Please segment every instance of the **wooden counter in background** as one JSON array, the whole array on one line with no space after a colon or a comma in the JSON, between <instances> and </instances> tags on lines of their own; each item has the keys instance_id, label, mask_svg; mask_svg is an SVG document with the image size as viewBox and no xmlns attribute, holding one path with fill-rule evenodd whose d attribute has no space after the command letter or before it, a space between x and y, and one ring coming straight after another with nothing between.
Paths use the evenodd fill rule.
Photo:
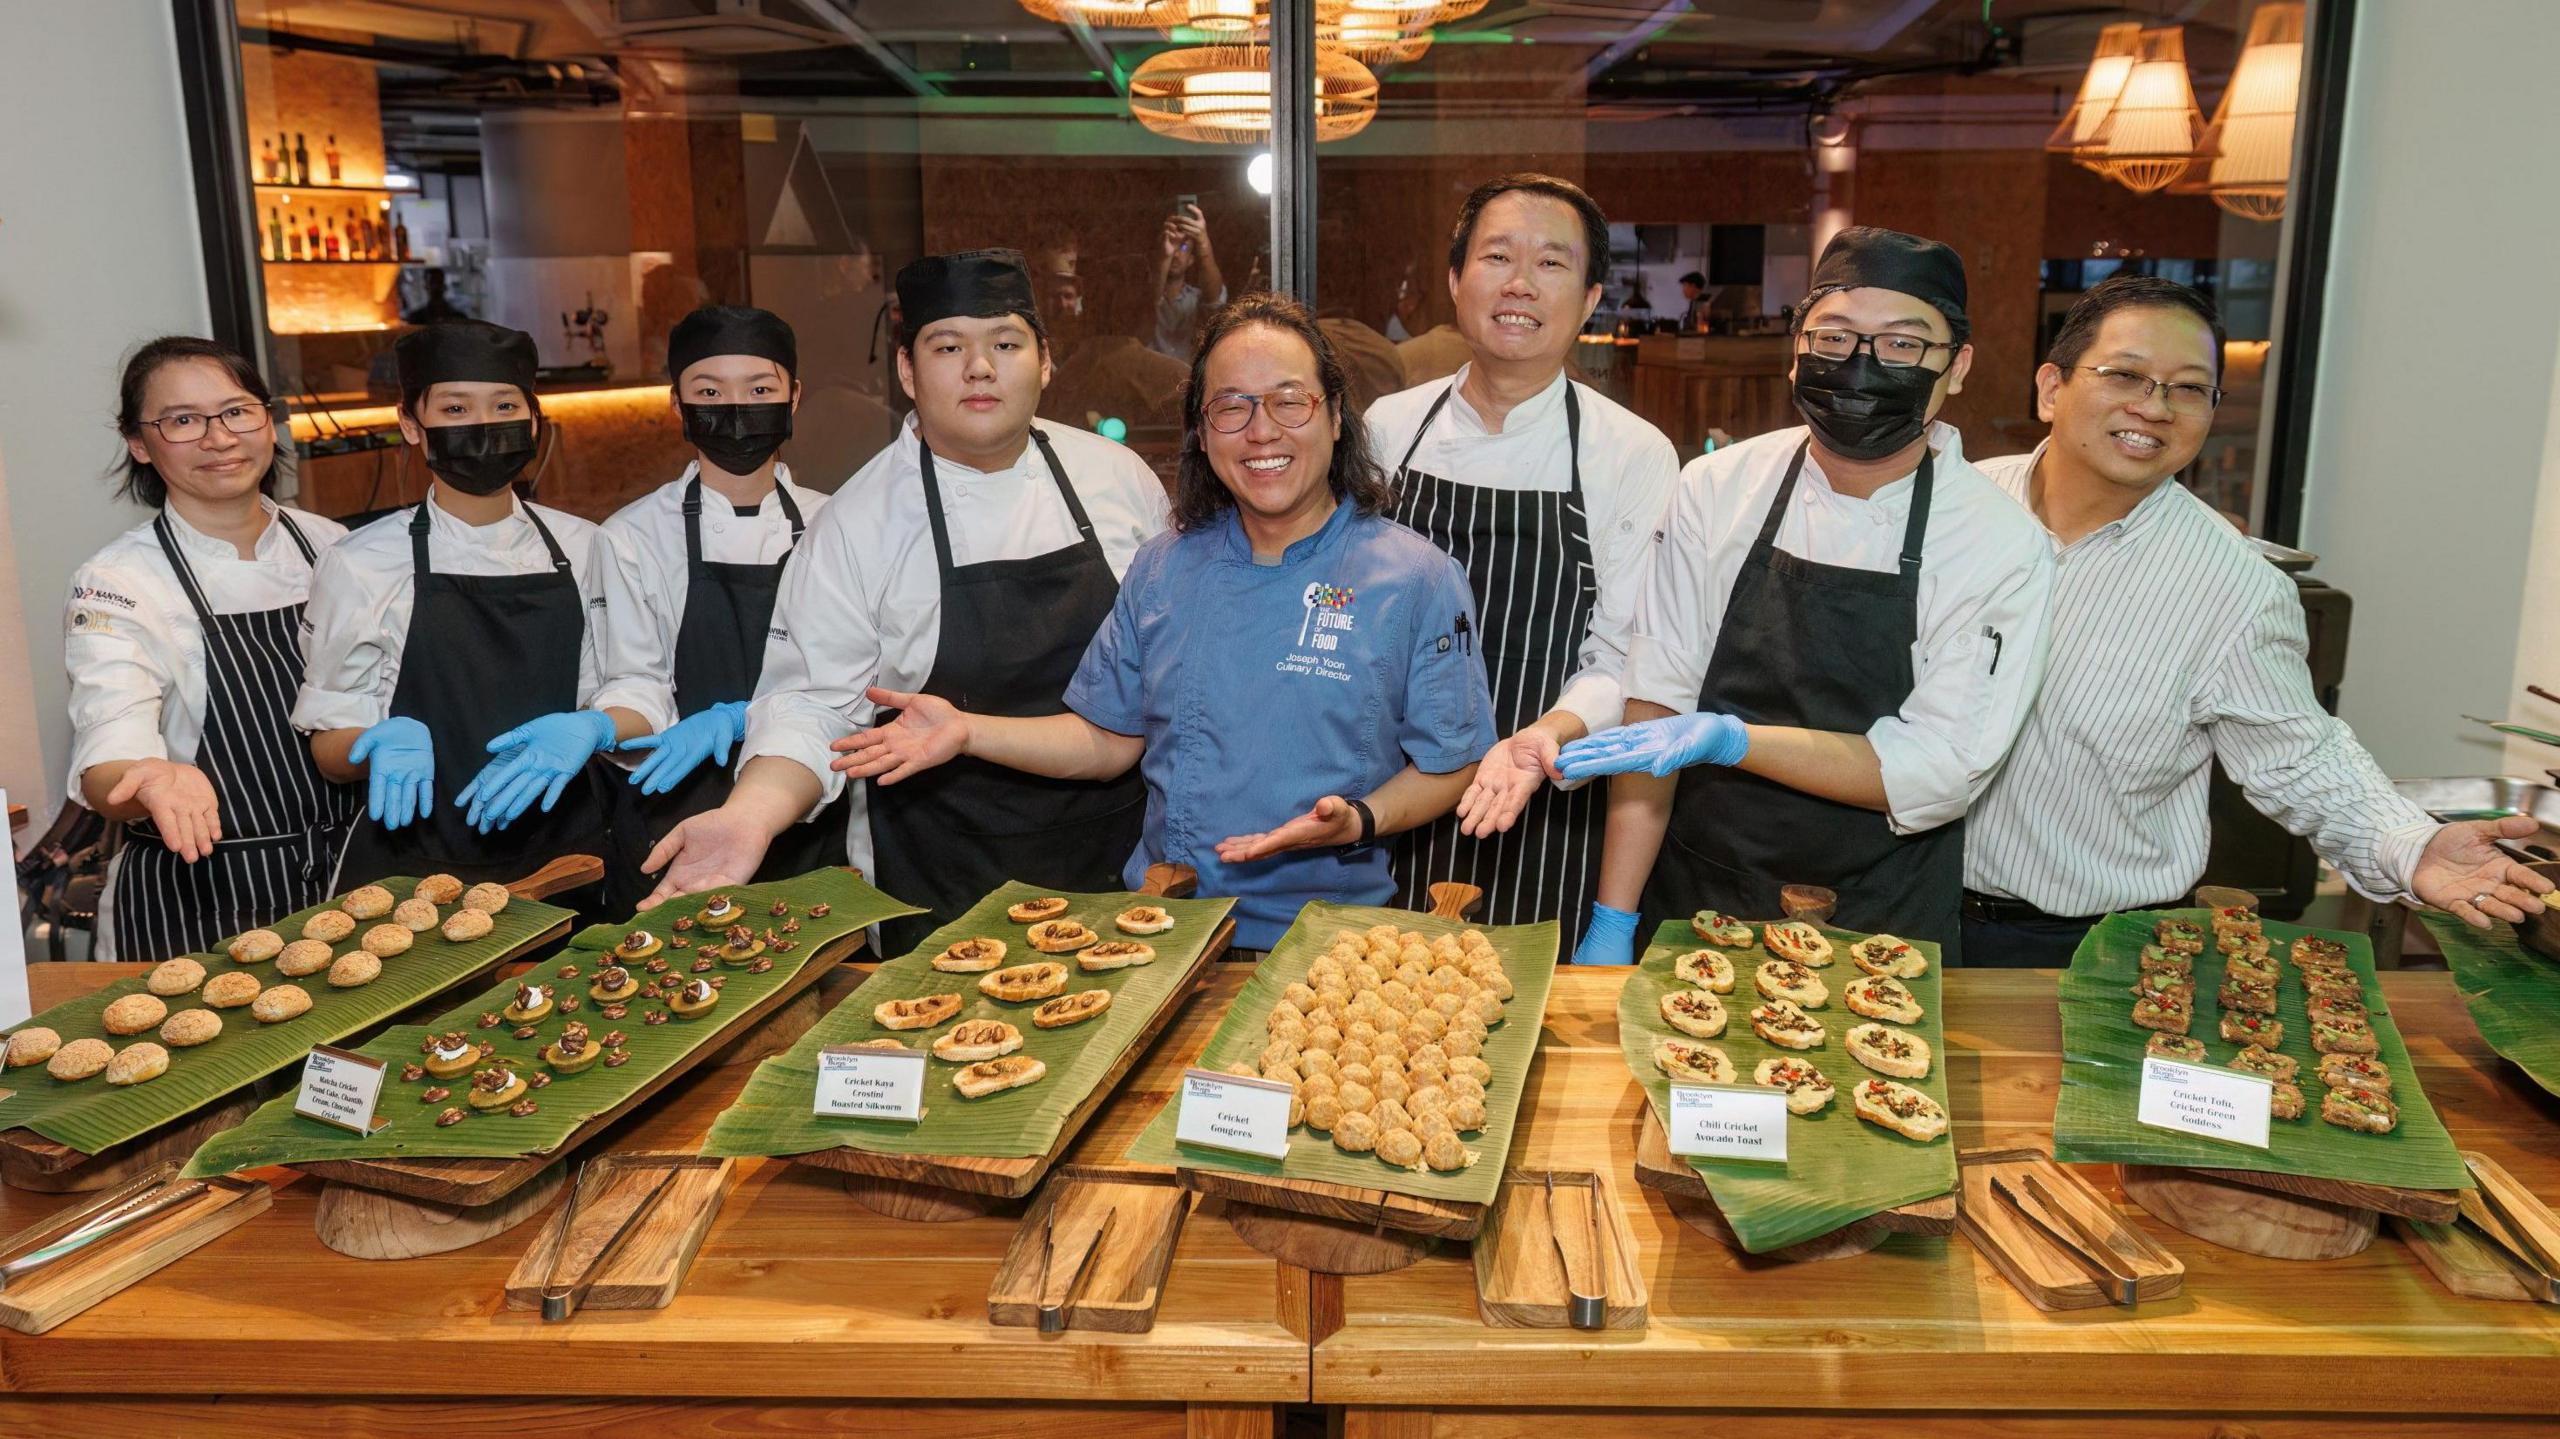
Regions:
<instances>
[{"instance_id":1,"label":"wooden counter in background","mask_svg":"<svg viewBox=\"0 0 2560 1439\"><path fill-rule=\"evenodd\" d=\"M599 522L631 500L677 476L692 457L670 405L668 386L662 383L618 383L588 388L545 389L539 396L550 435L540 455L536 498L542 503ZM413 503L424 497L428 475L416 447L396 443L383 447L307 457L297 461L298 506L338 518ZM387 429L398 440L392 405L358 403L295 414L294 439L304 442L342 430L360 433Z\"/></svg>"},{"instance_id":2,"label":"wooden counter in background","mask_svg":"<svg viewBox=\"0 0 2560 1439\"><path fill-rule=\"evenodd\" d=\"M1622 1181L1616 1189L1650 1285L1652 1324L1642 1333L1492 1330L1479 1323L1467 1251L1450 1247L1401 1272L1342 1281L1338 1327L1315 1346L1314 1399L1346 1406L1346 1439L1522 1439L1570 1432L1577 1439L1656 1439L1668 1429L1700 1432L1699 1409L1718 1439L2059 1434L2322 1436L2501 1434L2546 1424L2560 1405L2560 1313L2547 1306L2456 1298L2396 1239L2347 1260L2308 1265L2258 1259L2205 1245L2125 1206L2129 1220L2187 1264L2185 1293L2137 1311L2039 1312L1963 1239L1898 1236L1864 1256L1795 1267L1747 1259L1686 1228L1650 1190ZM2061 1063L2053 973L1955 970L1947 978L1947 1062L1958 1147L2047 1145ZM1599 1167L1624 1181L1632 1161L1642 1096L1625 1071L1614 1016L1623 971L1568 970L1558 976L1513 1158L1518 1165ZM2443 973L2392 974L2382 980L2431 1099L2463 1147L2485 1151L2543 1196L2560 1195L2560 1104L2485 1048ZM1856 1067L1833 1045L1814 1056L1843 1084ZM2115 1198L2113 1168L2078 1171Z\"/></svg>"},{"instance_id":3,"label":"wooden counter in background","mask_svg":"<svg viewBox=\"0 0 2560 1439\"><path fill-rule=\"evenodd\" d=\"M1710 430L1719 430L1734 441L1799 423L1791 403L1787 373L1792 345L1787 336L1647 335L1639 340L1630 408L1666 433L1684 460L1697 455Z\"/></svg>"},{"instance_id":4,"label":"wooden counter in background","mask_svg":"<svg viewBox=\"0 0 2560 1439\"><path fill-rule=\"evenodd\" d=\"M944 1224L892 1223L861 1209L824 1172L776 1161L745 1161L679 1295L666 1310L585 1314L557 1326L503 1307L503 1288L533 1229L444 1255L386 1266L339 1257L313 1238L310 1212L320 1186L282 1170L273 1212L41 1338L0 1333L0 1419L13 1432L203 1435L505 1433L524 1439L625 1432L663 1439L716 1434L1216 1436L1268 1439L1277 1402L1304 1401L1308 1388L1305 1292L1286 1287L1280 1267L1205 1215L1183 1228L1155 1328L1135 1336L1082 1331L1051 1337L987 1322L987 1294L1016 1223L1011 1214ZM1114 1162L1163 1101L1249 973L1233 965L1214 973L1068 1155L1069 1162ZM704 1065L602 1141L610 1150L692 1150L753 1067ZM30 969L38 1009L142 967L38 964ZM0 1191L0 1233L18 1230L72 1198Z\"/></svg>"}]
</instances>

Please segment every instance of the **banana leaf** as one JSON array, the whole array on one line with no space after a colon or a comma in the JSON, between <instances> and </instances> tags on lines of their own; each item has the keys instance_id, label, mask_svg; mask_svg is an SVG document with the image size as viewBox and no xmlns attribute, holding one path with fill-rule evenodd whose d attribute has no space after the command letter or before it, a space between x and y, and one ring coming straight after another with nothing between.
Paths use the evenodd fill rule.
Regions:
<instances>
[{"instance_id":1,"label":"banana leaf","mask_svg":"<svg viewBox=\"0 0 2560 1439\"><path fill-rule=\"evenodd\" d=\"M1118 937L1112 917L1135 904L1155 904L1175 917L1172 930L1144 938L1159 954L1151 964L1087 974L1067 955L1044 955L1027 944L1026 927L1007 918L1008 906L1056 892L1009 881L909 953L881 965L852 1000L839 1005L786 1053L762 1062L734 1104L717 1118L702 1147L705 1154L735 1157L790 1155L840 1147L919 1155L1018 1158L1048 1154L1070 1117L1157 1012L1179 999L1182 978L1234 905L1231 900L1168 900L1131 893L1068 894L1068 915L1105 937ZM814 1114L818 1052L828 1046L888 1038L921 1049L948 1026L898 1032L880 1027L871 1016L876 1004L938 993L959 993L967 1003L949 1025L980 1018L1013 1022L1025 1039L1017 1053L1040 1059L1049 1067L1044 1080L970 1101L949 1086L958 1064L930 1058L922 1119L916 1123ZM1049 1031L1030 1023L1030 1004L1002 1004L977 992L978 976L931 969L930 959L960 939L984 936L1007 943L1006 966L1054 959L1069 966L1068 993L1100 988L1113 993L1113 1004L1093 1020Z\"/></svg>"},{"instance_id":2,"label":"banana leaf","mask_svg":"<svg viewBox=\"0 0 2560 1439\"><path fill-rule=\"evenodd\" d=\"M2526 948L2510 925L2499 924L2486 931L2474 929L2451 915L2427 910L2420 916L2442 951L2477 1028L2490 1046L2548 1091L2560 1095L2560 965Z\"/></svg>"},{"instance_id":3,"label":"banana leaf","mask_svg":"<svg viewBox=\"0 0 2560 1439\"><path fill-rule=\"evenodd\" d=\"M1855 1117L1850 1090L1871 1073L1847 1054L1843 1037L1851 1025L1867 1022L1840 1003L1841 988L1864 974L1848 961L1848 946L1867 935L1818 926L1834 945L1835 964L1819 973L1831 996L1827 1007L1814 1013L1830 1031L1822 1048L1797 1052L1769 1044L1750 1029L1748 1012L1760 1002L1751 972L1773 956L1765 950L1721 950L1736 966L1736 991L1723 997L1729 1016L1727 1030L1709 1042L1725 1050L1746 1085L1761 1060L1786 1057L1810 1063L1835 1085L1835 1100L1814 1114L1790 1116L1786 1163L1688 1157L1744 1248L1754 1254L1787 1247L1896 1207L1946 1194L1958 1184L1953 1134L1920 1144ZM1706 947L1683 921L1663 924L1620 993L1618 1016L1623 1055L1661 1122L1668 1123L1670 1079L1652 1060L1657 1041L1688 1038L1661 1018L1661 996L1690 987L1672 971L1677 957ZM1924 1012L1918 1025L1892 1027L1916 1034L1929 1044L1934 1061L1927 1077L1900 1081L1924 1092L1953 1115L1946 1084L1941 975L1937 944L1911 942L1929 961L1928 973L1905 982Z\"/></svg>"},{"instance_id":4,"label":"banana leaf","mask_svg":"<svg viewBox=\"0 0 2560 1439\"><path fill-rule=\"evenodd\" d=\"M2209 910L2187 909L2113 914L2091 928L2061 980L2064 1067L2054 1126L2054 1156L2063 1163L2127 1163L2231 1169L2434 1190L2471 1188L2468 1171L2425 1095L2376 977L2369 942L2361 935L2266 921L2264 927L2280 959L2291 940L2313 934L2341 941L2361 985L2401 1119L2393 1131L2380 1135L2351 1132L2319 1120L2318 1052L2311 1044L2305 991L2289 964L2279 989L2280 1051L2297 1059L2307 1110L2300 1120L2272 1120L2269 1148L2262 1149L2144 1125L2136 1120L2142 1062L2150 1033L2130 1020L2139 955L2161 917L2182 917L2209 927ZM2228 1060L2239 1047L2219 1040L2217 995L2226 965L2211 941L2193 966L2197 986L2195 1032L2215 1063Z\"/></svg>"},{"instance_id":5,"label":"banana leaf","mask_svg":"<svg viewBox=\"0 0 2560 1439\"><path fill-rule=\"evenodd\" d=\"M1311 965L1343 933L1386 923L1433 938L1475 928L1488 937L1516 991L1480 1050L1493 1075L1487 1086L1484 1129L1465 1137L1472 1159L1467 1169L1445 1172L1401 1170L1365 1154L1339 1151L1329 1138L1302 1125L1292 1132L1288 1156L1279 1161L1176 1142L1177 1105L1166 1104L1126 1153L1128 1163L1227 1171L1380 1190L1445 1201L1490 1204L1498 1192L1529 1064L1534 1059L1557 958L1560 927L1553 921L1521 926L1480 926L1409 911L1311 901L1249 979L1193 1065L1214 1071L1257 1057L1268 1041L1265 1021L1289 983L1302 981Z\"/></svg>"},{"instance_id":6,"label":"banana leaf","mask_svg":"<svg viewBox=\"0 0 2560 1439\"><path fill-rule=\"evenodd\" d=\"M466 943L449 942L435 929L417 935L409 952L383 962L378 979L357 988L332 988L321 973L290 980L276 973L273 961L245 967L221 953L191 955L211 977L246 968L267 985L296 983L312 997L311 1009L291 1020L263 1025L246 1006L215 1011L224 1021L220 1035L196 1047L171 1046L168 1072L138 1086L110 1087L100 1078L64 1083L34 1065L10 1071L0 1082L10 1093L0 1101L0 1129L24 1128L89 1155L128 1141L299 1061L315 1044L332 1043L433 997L566 925L571 911L518 898L495 916L490 934ZM23 1027L53 1028L64 1043L98 1037L120 1049L141 1041L160 1042L156 1030L128 1036L108 1036L100 1020L106 1005L127 995L147 992L145 976L134 976L34 1016ZM278 920L272 927L290 942L310 916L337 905L335 899ZM171 1015L204 1006L199 992L163 999ZM356 933L332 946L338 954L361 952L360 937L372 924L359 922ZM416 879L398 876L378 882L398 896L408 896ZM459 904L439 908L440 918L457 912Z\"/></svg>"},{"instance_id":7,"label":"banana leaf","mask_svg":"<svg viewBox=\"0 0 2560 1439\"><path fill-rule=\"evenodd\" d=\"M482 1026L481 1017L510 1003L519 981L498 982L424 1026L391 1028L357 1051L390 1064L376 1112L389 1125L363 1137L295 1114L291 1093L262 1106L241 1126L213 1137L190 1160L186 1174L200 1177L266 1166L334 1160L465 1157L514 1158L551 1152L569 1141L588 1120L613 1109L701 1046L735 1037L731 1019L788 984L823 947L885 918L916 912L843 869L825 869L778 882L726 889L747 909L759 931L785 923L767 912L774 901L786 901L801 927L767 973L723 965L700 977L725 979L718 1002L701 1020L647 1024L645 1016L665 1005L634 997L621 1020L607 1020L587 990L604 956L572 949L523 979L553 986L556 997L579 1001L574 1013L556 1006L521 1040L512 1025ZM571 1022L586 1022L596 1043L616 1029L627 1037L628 1062L611 1069L599 1062L528 1093L538 1108L531 1116L472 1111L465 1102L470 1078L401 1080L400 1066L419 1059L429 1036L455 1030L496 1046L488 1065L504 1061L526 1078L551 1072L537 1054ZM698 911L705 896L692 896L662 904L617 929L617 935L640 928L665 939L677 936L673 921ZM690 980L693 952L666 947L670 977ZM442 1127L437 1118L448 1107L464 1109L467 1120ZM422 1098L432 1086L452 1091L442 1102ZM808 913L819 902L832 907L823 919ZM697 927L683 936L689 940L717 932ZM558 970L575 966L576 978L562 978ZM652 978L635 966L634 978Z\"/></svg>"}]
</instances>

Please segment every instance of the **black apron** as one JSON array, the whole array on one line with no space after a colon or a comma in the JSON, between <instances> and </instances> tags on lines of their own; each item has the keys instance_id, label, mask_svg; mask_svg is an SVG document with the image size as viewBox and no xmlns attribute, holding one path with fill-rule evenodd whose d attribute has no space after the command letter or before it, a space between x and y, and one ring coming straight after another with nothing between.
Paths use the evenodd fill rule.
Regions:
<instances>
[{"instance_id":1,"label":"black apron","mask_svg":"<svg viewBox=\"0 0 2560 1439\"><path fill-rule=\"evenodd\" d=\"M1455 386L1434 400L1397 468L1397 497L1391 517L1423 534L1459 561L1474 592L1497 733L1510 736L1543 714L1578 668L1579 647L1597 603L1597 587L1579 467L1579 403L1570 381L1563 396L1573 477L1568 492L1505 489L1460 483L1411 470L1412 458ZM1482 920L1500 925L1560 920L1563 952L1572 953L1596 892L1608 786L1591 783L1569 791L1543 786L1509 831L1476 841L1463 836L1454 813L1406 834L1394 858L1402 905L1427 911L1429 884L1460 880L1487 892Z\"/></svg>"},{"instance_id":2,"label":"black apron","mask_svg":"<svg viewBox=\"0 0 2560 1439\"><path fill-rule=\"evenodd\" d=\"M1031 775L965 756L887 787L870 783L868 802L878 887L930 913L883 923L884 954L902 954L1009 878L1064 891L1119 889L1122 867L1141 839L1147 795L1138 770L1111 781L1067 780ZM1094 634L1109 618L1119 589L1083 505L1042 430L1030 432L1080 533L1078 542L1043 556L955 566L931 452L918 437L919 467L940 577L940 634L933 671L919 690L942 697L966 712L1036 718L1066 713L1062 696Z\"/></svg>"},{"instance_id":3,"label":"black apron","mask_svg":"<svg viewBox=\"0 0 2560 1439\"><path fill-rule=\"evenodd\" d=\"M698 476L689 483L682 504L687 566L686 598L673 656L671 683L681 715L690 716L722 703L749 701L757 688L775 599L791 552L772 564L706 561L701 540L702 485ZM656 843L682 820L722 805L735 785L731 768L706 760L675 788L656 796L643 795L618 766L602 770L611 800L614 860L608 875L606 905L615 914L634 909L655 885L640 866ZM810 823L795 825L774 839L753 878L760 883L846 862L845 829L849 801L839 801ZM790 522L793 553L806 528L796 504L778 481L772 496Z\"/></svg>"},{"instance_id":4,"label":"black apron","mask_svg":"<svg viewBox=\"0 0 2560 1439\"><path fill-rule=\"evenodd\" d=\"M497 735L540 716L575 710L587 609L568 559L530 504L522 510L553 559L549 572L495 576L438 574L431 571L427 499L415 507L411 524L414 602L388 715L417 719L431 735L435 757L434 810L399 830L387 830L370 818L359 818L340 868L341 888L390 876L449 872L467 883L512 881L564 854L606 854L606 826L593 763L570 780L549 814L534 804L511 825L484 837L472 828L457 797L495 757L485 747Z\"/></svg>"},{"instance_id":5,"label":"black apron","mask_svg":"<svg viewBox=\"0 0 2560 1439\"><path fill-rule=\"evenodd\" d=\"M289 717L303 671L298 630L305 604L234 614L213 613L163 514L154 532L202 628L207 666L207 706L194 763L213 787L224 836L209 857L190 865L164 844L148 820L129 823L117 873L113 929L117 959L145 963L205 950L228 937L316 903L328 893L334 864L358 805L355 789L326 781ZM275 517L309 565L316 551L280 509Z\"/></svg>"},{"instance_id":6,"label":"black apron","mask_svg":"<svg viewBox=\"0 0 2560 1439\"><path fill-rule=\"evenodd\" d=\"M1664 844L1643 894L1644 930L1709 907L1756 920L1780 918L1779 888L1791 882L1828 886L1839 895L1833 922L1842 928L1937 942L1950 963L1959 957L1962 821L1909 836L1896 835L1881 813L1813 796L1729 766L1696 765L1680 772ZM1934 456L1923 452L1895 574L1819 564L1779 551L1774 542L1804 463L1809 441L1799 446L1733 586L1698 702L1701 712L1727 712L1749 723L1863 734L1879 718L1897 711L1915 683L1910 654L1918 632L1917 595L1933 485Z\"/></svg>"}]
</instances>

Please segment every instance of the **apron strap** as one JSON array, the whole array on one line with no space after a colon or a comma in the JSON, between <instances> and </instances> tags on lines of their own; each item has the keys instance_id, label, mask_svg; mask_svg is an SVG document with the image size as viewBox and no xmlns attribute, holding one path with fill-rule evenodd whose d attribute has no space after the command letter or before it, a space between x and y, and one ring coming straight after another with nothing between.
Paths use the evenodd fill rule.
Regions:
<instances>
[{"instance_id":1,"label":"apron strap","mask_svg":"<svg viewBox=\"0 0 2560 1439\"><path fill-rule=\"evenodd\" d=\"M1915 475L1915 485L1899 558L1899 570L1906 585L1916 586L1921 568L1922 554L1933 491L1934 452L1924 447L1923 454Z\"/></svg>"},{"instance_id":2,"label":"apron strap","mask_svg":"<svg viewBox=\"0 0 2560 1439\"><path fill-rule=\"evenodd\" d=\"M1568 435L1568 455L1570 482L1569 502L1579 504L1582 490L1579 467L1579 434L1580 408L1574 383L1566 379L1564 405ZM1393 473L1399 476L1409 472L1411 463L1430 427L1446 405L1457 386L1454 381L1433 400Z\"/></svg>"},{"instance_id":3,"label":"apron strap","mask_svg":"<svg viewBox=\"0 0 2560 1439\"><path fill-rule=\"evenodd\" d=\"M307 566L316 564L316 551L305 535L282 508L278 507L274 516L300 552Z\"/></svg>"},{"instance_id":4,"label":"apron strap","mask_svg":"<svg viewBox=\"0 0 2560 1439\"><path fill-rule=\"evenodd\" d=\"M1454 380L1431 403L1406 450L1395 469L1396 474L1401 475L1409 471L1412 460L1431 425L1447 403L1455 388Z\"/></svg>"},{"instance_id":5,"label":"apron strap","mask_svg":"<svg viewBox=\"0 0 2560 1439\"><path fill-rule=\"evenodd\" d=\"M1773 547L1774 538L1793 493L1810 445L1809 437L1800 444L1784 474L1781 485L1766 511L1751 552L1754 557L1763 555Z\"/></svg>"},{"instance_id":6,"label":"apron strap","mask_svg":"<svg viewBox=\"0 0 2560 1439\"><path fill-rule=\"evenodd\" d=\"M541 520L531 504L519 500L519 507L536 532L550 554L555 572L562 575L573 575L571 563L548 528Z\"/></svg>"},{"instance_id":7,"label":"apron strap","mask_svg":"<svg viewBox=\"0 0 2560 1439\"><path fill-rule=\"evenodd\" d=\"M699 520L702 512L701 481L698 473L688 486L681 506L684 526L688 565L699 565L703 559L700 535ZM794 550L804 534L805 528L801 512L783 485L777 480L773 496L790 523Z\"/></svg>"},{"instance_id":8,"label":"apron strap","mask_svg":"<svg viewBox=\"0 0 2560 1439\"><path fill-rule=\"evenodd\" d=\"M1031 436L1041 453L1055 485L1086 546L1098 549L1098 538L1077 492L1071 483L1048 438L1038 426L1034 425L1031 430Z\"/></svg>"},{"instance_id":9,"label":"apron strap","mask_svg":"<svg viewBox=\"0 0 2560 1439\"><path fill-rule=\"evenodd\" d=\"M200 623L210 631L213 618L210 608L176 540L169 520L164 510L154 521L154 533Z\"/></svg>"},{"instance_id":10,"label":"apron strap","mask_svg":"<svg viewBox=\"0 0 2560 1439\"><path fill-rule=\"evenodd\" d=\"M413 555L413 584L431 573L428 543L430 520L427 510L430 500L423 499L415 506L409 528ZM519 501L519 508L549 552L555 572L566 576L573 573L571 565L558 543L530 504Z\"/></svg>"},{"instance_id":11,"label":"apron strap","mask_svg":"<svg viewBox=\"0 0 2560 1439\"><path fill-rule=\"evenodd\" d=\"M940 573L949 574L955 567L932 452L920 433L917 437L920 476ZM1035 424L1030 431L1031 439L1039 450L1085 546L1098 549L1099 541L1085 509L1045 433Z\"/></svg>"},{"instance_id":12,"label":"apron strap","mask_svg":"<svg viewBox=\"0 0 2560 1439\"><path fill-rule=\"evenodd\" d=\"M801 512L789 493L788 487L777 478L773 495L791 524L792 546L795 551L804 533L804 524Z\"/></svg>"}]
</instances>

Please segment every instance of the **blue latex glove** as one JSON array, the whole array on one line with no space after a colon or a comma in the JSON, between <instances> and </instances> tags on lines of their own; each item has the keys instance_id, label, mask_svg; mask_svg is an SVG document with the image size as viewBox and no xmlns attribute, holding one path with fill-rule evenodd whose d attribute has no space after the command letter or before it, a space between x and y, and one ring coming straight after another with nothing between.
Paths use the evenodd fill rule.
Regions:
<instances>
[{"instance_id":1,"label":"blue latex glove","mask_svg":"<svg viewBox=\"0 0 2560 1439\"><path fill-rule=\"evenodd\" d=\"M388 830L397 830L432 812L435 761L431 737L424 724L413 718L394 716L376 723L361 734L349 751L349 763L368 766L367 816Z\"/></svg>"},{"instance_id":2,"label":"blue latex glove","mask_svg":"<svg viewBox=\"0 0 2560 1439\"><path fill-rule=\"evenodd\" d=\"M682 720L658 734L633 738L617 747L620 752L653 751L649 759L637 766L628 778L645 795L659 795L676 788L707 758L726 768L734 745L744 738L747 707L745 702L720 703Z\"/></svg>"},{"instance_id":3,"label":"blue latex glove","mask_svg":"<svg viewBox=\"0 0 2560 1439\"><path fill-rule=\"evenodd\" d=\"M1577 965L1605 965L1626 966L1635 963L1634 943L1639 923L1639 914L1594 902L1585 930L1571 962Z\"/></svg>"},{"instance_id":4,"label":"blue latex glove","mask_svg":"<svg viewBox=\"0 0 2560 1439\"><path fill-rule=\"evenodd\" d=\"M490 834L513 823L540 796L542 810L548 814L565 786L595 753L613 748L615 733L612 719L600 711L582 710L544 715L492 739L485 748L495 757L455 800L467 809L467 821L481 834Z\"/></svg>"},{"instance_id":5,"label":"blue latex glove","mask_svg":"<svg viewBox=\"0 0 2560 1439\"><path fill-rule=\"evenodd\" d=\"M1568 744L1560 751L1555 767L1568 780L1581 781L1597 776L1642 771L1663 777L1696 764L1737 765L1745 756L1749 746L1746 726L1733 716L1719 713L1697 713L1616 727Z\"/></svg>"}]
</instances>

